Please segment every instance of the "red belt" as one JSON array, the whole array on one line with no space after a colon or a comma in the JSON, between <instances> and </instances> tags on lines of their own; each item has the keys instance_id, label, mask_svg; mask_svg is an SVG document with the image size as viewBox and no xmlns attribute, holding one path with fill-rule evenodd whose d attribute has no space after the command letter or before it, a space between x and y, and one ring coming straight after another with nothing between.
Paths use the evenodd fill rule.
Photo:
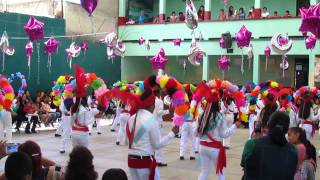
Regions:
<instances>
[{"instance_id":1,"label":"red belt","mask_svg":"<svg viewBox=\"0 0 320 180\"><path fill-rule=\"evenodd\" d=\"M72 116L69 114L63 114L66 116Z\"/></svg>"},{"instance_id":2,"label":"red belt","mask_svg":"<svg viewBox=\"0 0 320 180\"><path fill-rule=\"evenodd\" d=\"M217 141L214 142L200 141L200 144L204 146L208 146L207 147L219 149L218 158L218 160L216 168L216 174L222 174L223 168L227 167L226 166L226 152L221 142Z\"/></svg>"},{"instance_id":3,"label":"red belt","mask_svg":"<svg viewBox=\"0 0 320 180\"><path fill-rule=\"evenodd\" d=\"M155 159L150 157L144 157L138 158L135 156L130 156L129 154L128 159L128 167L131 168L140 169L144 168L148 168L150 171L149 180L154 180L155 175L155 171L157 164Z\"/></svg>"},{"instance_id":4,"label":"red belt","mask_svg":"<svg viewBox=\"0 0 320 180\"><path fill-rule=\"evenodd\" d=\"M316 129L316 128L313 123L312 121L304 120L302 124L305 124L313 126L312 127L312 132L311 137L313 137L315 133Z\"/></svg>"},{"instance_id":5,"label":"red belt","mask_svg":"<svg viewBox=\"0 0 320 180\"><path fill-rule=\"evenodd\" d=\"M72 130L76 131L87 132L89 131L89 128L87 126L83 126L79 125L79 120L77 119L76 118L75 123L72 127Z\"/></svg>"}]
</instances>

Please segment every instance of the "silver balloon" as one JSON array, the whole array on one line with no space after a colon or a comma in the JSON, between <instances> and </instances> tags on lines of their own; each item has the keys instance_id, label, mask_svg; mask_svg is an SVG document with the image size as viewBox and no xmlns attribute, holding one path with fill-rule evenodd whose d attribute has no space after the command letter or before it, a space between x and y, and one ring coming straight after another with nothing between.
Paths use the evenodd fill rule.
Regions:
<instances>
[{"instance_id":1,"label":"silver balloon","mask_svg":"<svg viewBox=\"0 0 320 180\"><path fill-rule=\"evenodd\" d=\"M200 66L201 64L202 59L203 61L203 56L207 55L206 54L204 50L198 46L197 41L196 43L195 37L193 37L191 46L189 51L188 58L189 62L193 65L196 66Z\"/></svg>"},{"instance_id":2,"label":"silver balloon","mask_svg":"<svg viewBox=\"0 0 320 180\"><path fill-rule=\"evenodd\" d=\"M192 1L193 0L186 0L186 15L185 22L188 28L190 28L192 30L196 29L198 25L198 18L197 11Z\"/></svg>"},{"instance_id":3,"label":"silver balloon","mask_svg":"<svg viewBox=\"0 0 320 180\"><path fill-rule=\"evenodd\" d=\"M283 35L279 33L276 33L272 38L271 40L272 48L275 52L281 55L284 55L290 51L292 47L293 41L289 39L288 35Z\"/></svg>"},{"instance_id":4,"label":"silver balloon","mask_svg":"<svg viewBox=\"0 0 320 180\"><path fill-rule=\"evenodd\" d=\"M15 51L14 48L10 48L9 42L9 38L7 33L8 32L4 31L1 38L0 43L0 47L2 52L10 56L12 56L13 55Z\"/></svg>"}]
</instances>

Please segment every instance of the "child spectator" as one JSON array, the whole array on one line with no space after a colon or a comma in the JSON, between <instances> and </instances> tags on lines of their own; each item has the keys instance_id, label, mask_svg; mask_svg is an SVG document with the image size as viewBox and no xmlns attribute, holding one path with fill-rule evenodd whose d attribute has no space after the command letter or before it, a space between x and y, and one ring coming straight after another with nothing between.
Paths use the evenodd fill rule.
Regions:
<instances>
[{"instance_id":1,"label":"child spectator","mask_svg":"<svg viewBox=\"0 0 320 180\"><path fill-rule=\"evenodd\" d=\"M170 17L167 17L165 22L170 22Z\"/></svg>"},{"instance_id":2,"label":"child spectator","mask_svg":"<svg viewBox=\"0 0 320 180\"><path fill-rule=\"evenodd\" d=\"M170 22L176 22L177 20L176 12L174 11L173 11L171 16L170 17Z\"/></svg>"},{"instance_id":3,"label":"child spectator","mask_svg":"<svg viewBox=\"0 0 320 180\"><path fill-rule=\"evenodd\" d=\"M289 10L286 10L285 13L284 17L289 18L287 17L292 17L292 15L291 15Z\"/></svg>"},{"instance_id":4,"label":"child spectator","mask_svg":"<svg viewBox=\"0 0 320 180\"><path fill-rule=\"evenodd\" d=\"M185 14L184 16L183 12L179 12L179 20L180 22L184 22L185 20Z\"/></svg>"},{"instance_id":5,"label":"child spectator","mask_svg":"<svg viewBox=\"0 0 320 180\"><path fill-rule=\"evenodd\" d=\"M155 17L154 18L153 23L155 24L160 23L159 15Z\"/></svg>"},{"instance_id":6,"label":"child spectator","mask_svg":"<svg viewBox=\"0 0 320 180\"><path fill-rule=\"evenodd\" d=\"M273 16L275 18L279 17L278 12L279 11L274 11Z\"/></svg>"},{"instance_id":7,"label":"child spectator","mask_svg":"<svg viewBox=\"0 0 320 180\"><path fill-rule=\"evenodd\" d=\"M199 21L204 21L204 14L205 10L204 12L204 7L202 4L199 9L197 14L198 14Z\"/></svg>"},{"instance_id":8,"label":"child spectator","mask_svg":"<svg viewBox=\"0 0 320 180\"><path fill-rule=\"evenodd\" d=\"M144 11L143 10L140 12L140 16L138 18L138 23L144 23L145 19Z\"/></svg>"},{"instance_id":9,"label":"child spectator","mask_svg":"<svg viewBox=\"0 0 320 180\"><path fill-rule=\"evenodd\" d=\"M238 15L237 15L239 20L244 20L246 16L245 12L244 14L244 9L243 8L239 8L239 10Z\"/></svg>"},{"instance_id":10,"label":"child spectator","mask_svg":"<svg viewBox=\"0 0 320 180\"><path fill-rule=\"evenodd\" d=\"M248 14L248 19L253 19L254 17L254 7L252 6L249 11Z\"/></svg>"},{"instance_id":11,"label":"child spectator","mask_svg":"<svg viewBox=\"0 0 320 180\"><path fill-rule=\"evenodd\" d=\"M226 20L226 16L224 10L225 9L220 9L217 20L220 21L225 21Z\"/></svg>"},{"instance_id":12,"label":"child spectator","mask_svg":"<svg viewBox=\"0 0 320 180\"><path fill-rule=\"evenodd\" d=\"M262 18L268 18L269 17L269 13L267 9L267 7L263 7L263 9L261 15Z\"/></svg>"}]
</instances>

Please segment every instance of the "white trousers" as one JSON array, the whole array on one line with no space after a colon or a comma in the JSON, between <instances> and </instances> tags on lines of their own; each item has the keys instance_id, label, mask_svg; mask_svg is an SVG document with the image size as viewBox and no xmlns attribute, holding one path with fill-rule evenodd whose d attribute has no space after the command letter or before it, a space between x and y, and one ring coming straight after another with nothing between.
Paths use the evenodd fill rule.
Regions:
<instances>
[{"instance_id":1,"label":"white trousers","mask_svg":"<svg viewBox=\"0 0 320 180\"><path fill-rule=\"evenodd\" d=\"M5 110L3 110L2 115L4 117L1 117L0 122L0 140L6 140L8 144L12 142L12 118L11 113Z\"/></svg>"},{"instance_id":2,"label":"white trousers","mask_svg":"<svg viewBox=\"0 0 320 180\"><path fill-rule=\"evenodd\" d=\"M228 123L226 123L228 128L229 128L233 125L234 119L234 114L232 113L228 113L230 114L225 114L225 118L223 119ZM227 137L229 138L224 138L223 141L223 145L227 147L230 147L231 146L230 142L231 136Z\"/></svg>"},{"instance_id":3,"label":"white trousers","mask_svg":"<svg viewBox=\"0 0 320 180\"><path fill-rule=\"evenodd\" d=\"M134 168L129 168L129 172L130 174L131 180L149 180L149 178L150 170L147 168L136 169ZM155 172L155 176L154 180L160 180L160 173L158 168L156 168Z\"/></svg>"},{"instance_id":4,"label":"white trousers","mask_svg":"<svg viewBox=\"0 0 320 180\"><path fill-rule=\"evenodd\" d=\"M184 122L182 126L181 132L180 147L180 156L184 156L186 151L188 141L189 139L192 143L192 147L190 152L190 156L193 157L195 157L196 146L195 131L195 127L193 122Z\"/></svg>"},{"instance_id":5,"label":"white trousers","mask_svg":"<svg viewBox=\"0 0 320 180\"><path fill-rule=\"evenodd\" d=\"M215 170L215 167L216 169L218 159L219 149L213 148L208 147L200 145L200 150L201 168L201 172L198 178L198 180L208 180L209 178L212 167L213 165ZM225 178L224 173L224 169L222 173L223 174L216 175L216 179L220 180L224 180ZM214 172L215 175L216 173L216 171L212 171Z\"/></svg>"},{"instance_id":6,"label":"white trousers","mask_svg":"<svg viewBox=\"0 0 320 180\"><path fill-rule=\"evenodd\" d=\"M255 115L250 115L249 120L249 139L251 139L251 137L254 131L254 124L257 118Z\"/></svg>"},{"instance_id":7,"label":"white trousers","mask_svg":"<svg viewBox=\"0 0 320 180\"><path fill-rule=\"evenodd\" d=\"M102 119L98 118L94 118L94 121L96 121L96 126L97 124L96 128L98 133L101 133L101 125L100 120ZM92 122L89 126L89 131L91 134L93 127L93 123L95 122Z\"/></svg>"},{"instance_id":8,"label":"white trousers","mask_svg":"<svg viewBox=\"0 0 320 180\"><path fill-rule=\"evenodd\" d=\"M121 142L123 140L125 132L126 122L127 124L127 119L125 118L119 118L120 120L120 125L117 136L116 141L117 142Z\"/></svg>"},{"instance_id":9,"label":"white trousers","mask_svg":"<svg viewBox=\"0 0 320 180\"><path fill-rule=\"evenodd\" d=\"M72 126L71 125L71 119L72 118L68 117L65 116L61 118L60 128L61 126L63 130L61 143L60 150L61 151L65 151L68 141L69 143L71 139Z\"/></svg>"},{"instance_id":10,"label":"white trousers","mask_svg":"<svg viewBox=\"0 0 320 180\"><path fill-rule=\"evenodd\" d=\"M62 124L62 119L60 123L60 124L55 133L55 134L62 135L64 130L64 128Z\"/></svg>"},{"instance_id":11,"label":"white trousers","mask_svg":"<svg viewBox=\"0 0 320 180\"><path fill-rule=\"evenodd\" d=\"M159 148L161 149L157 149L155 152L155 158L157 163L164 163L163 156L163 148ZM161 138L163 134L163 128L161 127L159 127Z\"/></svg>"},{"instance_id":12,"label":"white trousers","mask_svg":"<svg viewBox=\"0 0 320 180\"><path fill-rule=\"evenodd\" d=\"M119 122L120 117L119 119L120 114L121 113L117 114L116 115L111 126L111 130L115 130Z\"/></svg>"},{"instance_id":13,"label":"white trousers","mask_svg":"<svg viewBox=\"0 0 320 180\"><path fill-rule=\"evenodd\" d=\"M89 142L89 136L88 132L76 131L72 131L71 135L72 143L73 147L79 146L83 146L88 148Z\"/></svg>"},{"instance_id":14,"label":"white trousers","mask_svg":"<svg viewBox=\"0 0 320 180\"><path fill-rule=\"evenodd\" d=\"M311 141L312 137L312 132L313 128L312 125L308 124L301 124L300 127L305 130L307 139L310 141Z\"/></svg>"}]
</instances>

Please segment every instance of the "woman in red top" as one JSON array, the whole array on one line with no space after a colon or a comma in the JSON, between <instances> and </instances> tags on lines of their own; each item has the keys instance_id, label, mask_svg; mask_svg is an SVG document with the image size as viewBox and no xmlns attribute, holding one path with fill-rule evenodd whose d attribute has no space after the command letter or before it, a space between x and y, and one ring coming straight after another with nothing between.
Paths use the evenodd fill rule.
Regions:
<instances>
[{"instance_id":1,"label":"woman in red top","mask_svg":"<svg viewBox=\"0 0 320 180\"><path fill-rule=\"evenodd\" d=\"M198 14L198 17L200 21L203 21L204 19L204 14L205 12L203 4L201 7L200 5L200 7L197 14Z\"/></svg>"}]
</instances>

